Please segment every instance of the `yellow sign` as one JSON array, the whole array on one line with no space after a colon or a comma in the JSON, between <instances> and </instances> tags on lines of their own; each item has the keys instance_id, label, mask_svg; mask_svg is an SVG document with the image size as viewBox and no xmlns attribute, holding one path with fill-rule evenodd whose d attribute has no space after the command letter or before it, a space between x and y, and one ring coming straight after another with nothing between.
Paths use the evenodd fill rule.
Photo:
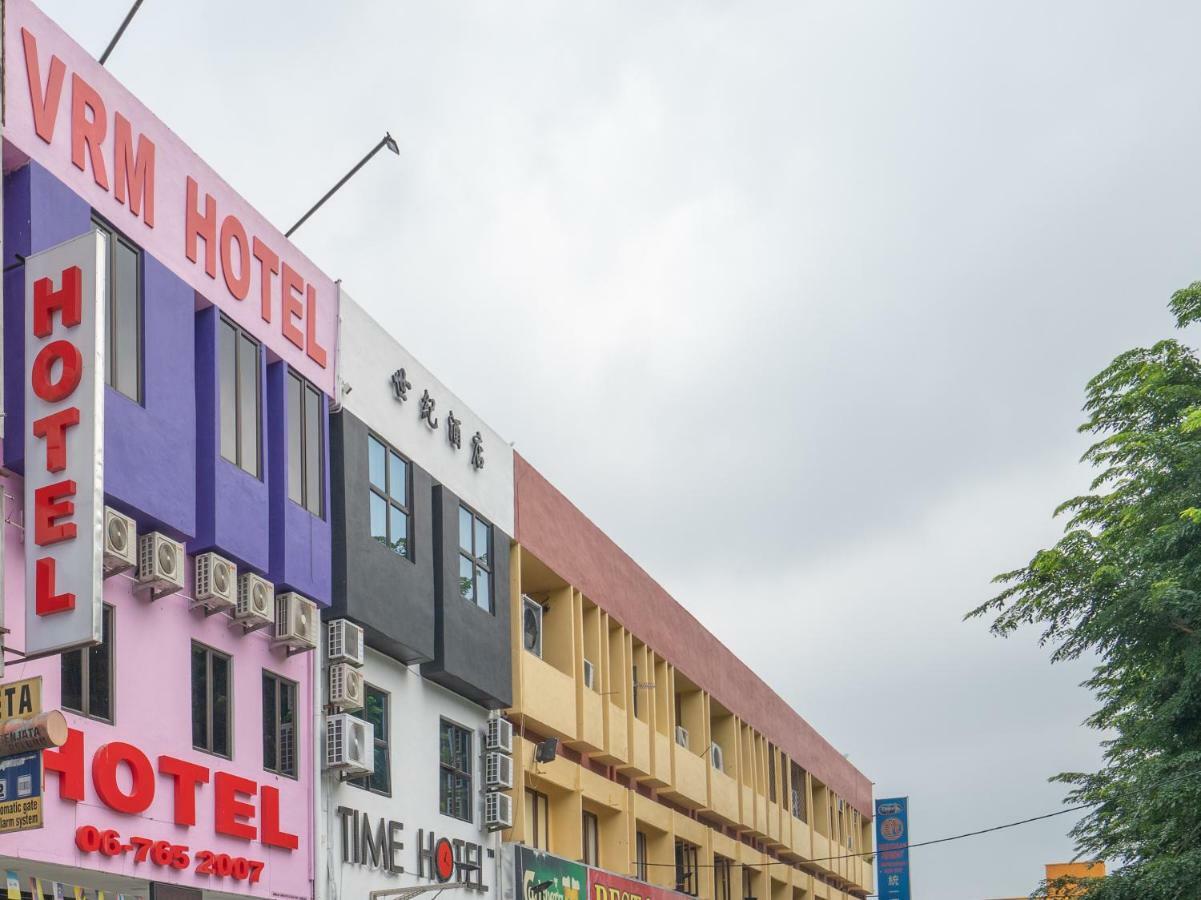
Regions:
<instances>
[{"instance_id":1,"label":"yellow sign","mask_svg":"<svg viewBox=\"0 0 1201 900\"><path fill-rule=\"evenodd\" d=\"M0 720L17 718L22 719L32 718L41 713L41 676L35 677L0 685Z\"/></svg>"},{"instance_id":2,"label":"yellow sign","mask_svg":"<svg viewBox=\"0 0 1201 900\"><path fill-rule=\"evenodd\" d=\"M0 758L0 833L34 829L43 827L42 774L42 752L38 750ZM41 677L36 677L0 685L0 721L31 719L41 713Z\"/></svg>"}]
</instances>

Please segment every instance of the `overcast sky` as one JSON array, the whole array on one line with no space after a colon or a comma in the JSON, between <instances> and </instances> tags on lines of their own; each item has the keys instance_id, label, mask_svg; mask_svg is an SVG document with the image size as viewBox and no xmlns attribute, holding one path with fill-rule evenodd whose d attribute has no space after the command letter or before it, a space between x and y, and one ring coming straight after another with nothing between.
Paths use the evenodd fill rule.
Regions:
<instances>
[{"instance_id":1,"label":"overcast sky","mask_svg":"<svg viewBox=\"0 0 1201 900\"><path fill-rule=\"evenodd\" d=\"M1050 510L1087 483L1076 432L1084 382L1119 351L1169 334L1168 294L1200 275L1201 91L1195 61L1201 6L1191 3L1007 2L557 3L243 2L148 0L108 67L269 218L284 229L389 128L402 154L378 158L297 234L298 244L873 779L878 796L909 794L916 841L1056 810L1063 793L1047 776L1096 764L1097 738L1079 725L1093 704L1078 686L1086 667L1051 667L1030 633L1002 642L960 616L991 595L990 577L1020 564L1059 532ZM1070 817L913 852L913 890L924 900L971 900L1028 893L1048 862L1071 858ZM124 14L129 0L44 0L43 7L97 56Z\"/></svg>"}]
</instances>

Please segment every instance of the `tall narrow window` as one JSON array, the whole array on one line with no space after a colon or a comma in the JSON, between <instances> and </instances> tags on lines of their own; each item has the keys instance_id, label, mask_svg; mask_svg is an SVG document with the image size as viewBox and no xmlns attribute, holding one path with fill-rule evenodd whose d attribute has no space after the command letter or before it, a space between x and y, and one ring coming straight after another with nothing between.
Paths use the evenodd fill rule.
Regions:
<instances>
[{"instance_id":1,"label":"tall narrow window","mask_svg":"<svg viewBox=\"0 0 1201 900\"><path fill-rule=\"evenodd\" d=\"M640 718L640 700L639 698L640 692L638 676L638 667L636 664L632 666L632 700L633 714L635 718Z\"/></svg>"},{"instance_id":2,"label":"tall narrow window","mask_svg":"<svg viewBox=\"0 0 1201 900\"><path fill-rule=\"evenodd\" d=\"M410 503L410 467L406 459L374 436L368 436L368 443L370 536L402 556L412 560L412 547L409 537Z\"/></svg>"},{"instance_id":3,"label":"tall narrow window","mask_svg":"<svg viewBox=\"0 0 1201 900\"><path fill-rule=\"evenodd\" d=\"M684 840L677 840L675 846L676 868L676 890L694 897L698 895L699 886L698 871L698 847Z\"/></svg>"},{"instance_id":4,"label":"tall narrow window","mask_svg":"<svg viewBox=\"0 0 1201 900\"><path fill-rule=\"evenodd\" d=\"M769 801L774 803L777 799L777 784L776 755L774 746L769 743L767 759L768 765L768 775Z\"/></svg>"},{"instance_id":5,"label":"tall narrow window","mask_svg":"<svg viewBox=\"0 0 1201 900\"><path fill-rule=\"evenodd\" d=\"M193 744L196 749L226 757L231 757L231 682L230 673L231 661L228 656L205 646L194 642L191 651L191 679Z\"/></svg>"},{"instance_id":6,"label":"tall narrow window","mask_svg":"<svg viewBox=\"0 0 1201 900\"><path fill-rule=\"evenodd\" d=\"M549 803L546 795L532 789L527 788L525 792L526 808L526 817L529 828L531 846L537 849L548 850L549 824Z\"/></svg>"},{"instance_id":7,"label":"tall narrow window","mask_svg":"<svg viewBox=\"0 0 1201 900\"><path fill-rule=\"evenodd\" d=\"M645 832L640 830L636 831L635 850L636 877L643 882L648 881L648 872L647 839Z\"/></svg>"},{"instance_id":8,"label":"tall narrow window","mask_svg":"<svg viewBox=\"0 0 1201 900\"><path fill-rule=\"evenodd\" d=\"M316 388L290 370L287 374L288 486L289 498L318 517L322 517L323 481L322 476L324 456L321 395Z\"/></svg>"},{"instance_id":9,"label":"tall narrow window","mask_svg":"<svg viewBox=\"0 0 1201 900\"><path fill-rule=\"evenodd\" d=\"M373 725L374 733L374 771L370 774L350 781L350 783L384 795L390 795L389 694L370 685L365 685L364 706L361 717Z\"/></svg>"},{"instance_id":10,"label":"tall narrow window","mask_svg":"<svg viewBox=\"0 0 1201 900\"><path fill-rule=\"evenodd\" d=\"M754 896L753 878L752 869L748 866L744 865L742 870L743 892L743 900L752 900Z\"/></svg>"},{"instance_id":11,"label":"tall narrow window","mask_svg":"<svg viewBox=\"0 0 1201 900\"><path fill-rule=\"evenodd\" d=\"M112 688L114 608L105 603L102 614L102 643L85 649L65 652L61 655L61 703L64 708L85 716L108 722L113 722Z\"/></svg>"},{"instance_id":12,"label":"tall narrow window","mask_svg":"<svg viewBox=\"0 0 1201 900\"><path fill-rule=\"evenodd\" d=\"M731 860L715 854L714 863L714 900L733 900L731 893Z\"/></svg>"},{"instance_id":13,"label":"tall narrow window","mask_svg":"<svg viewBox=\"0 0 1201 900\"><path fill-rule=\"evenodd\" d=\"M459 507L459 579L461 596L488 612L493 612L491 587L492 553L491 526L464 506Z\"/></svg>"},{"instance_id":14,"label":"tall narrow window","mask_svg":"<svg viewBox=\"0 0 1201 900\"><path fill-rule=\"evenodd\" d=\"M446 720L440 722L440 771L439 792L441 813L468 822L472 822L472 732Z\"/></svg>"},{"instance_id":15,"label":"tall narrow window","mask_svg":"<svg viewBox=\"0 0 1201 900\"><path fill-rule=\"evenodd\" d=\"M139 248L104 222L94 220L94 225L102 237L105 246L107 276L103 284L106 319L104 324L106 343L106 383L136 402L141 402L142 395L141 384L142 334L141 311L142 304L141 253Z\"/></svg>"},{"instance_id":16,"label":"tall narrow window","mask_svg":"<svg viewBox=\"0 0 1201 900\"><path fill-rule=\"evenodd\" d=\"M806 778L805 771L795 763L791 763L791 807L793 816L803 821L807 821L805 798L806 790Z\"/></svg>"},{"instance_id":17,"label":"tall narrow window","mask_svg":"<svg viewBox=\"0 0 1201 900\"><path fill-rule=\"evenodd\" d=\"M294 683L264 670L263 675L263 766L265 770L290 777L297 778L296 694L298 686Z\"/></svg>"},{"instance_id":18,"label":"tall narrow window","mask_svg":"<svg viewBox=\"0 0 1201 900\"><path fill-rule=\"evenodd\" d=\"M260 344L223 316L219 323L218 359L220 419L221 435L220 440L222 457L256 477L260 474L261 437Z\"/></svg>"},{"instance_id":19,"label":"tall narrow window","mask_svg":"<svg viewBox=\"0 0 1201 900\"><path fill-rule=\"evenodd\" d=\"M593 813L585 810L582 814L582 862L586 865L595 867L599 866L599 825L597 816Z\"/></svg>"}]
</instances>

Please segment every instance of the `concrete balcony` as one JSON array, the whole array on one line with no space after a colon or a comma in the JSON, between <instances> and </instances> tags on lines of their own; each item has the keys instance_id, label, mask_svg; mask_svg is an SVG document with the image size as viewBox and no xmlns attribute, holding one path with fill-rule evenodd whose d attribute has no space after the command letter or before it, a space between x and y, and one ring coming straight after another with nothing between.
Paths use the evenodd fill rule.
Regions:
<instances>
[{"instance_id":1,"label":"concrete balcony","mask_svg":"<svg viewBox=\"0 0 1201 900\"><path fill-rule=\"evenodd\" d=\"M627 724L627 711L613 702L611 698L603 698L605 713L605 730L603 750L596 755L599 760L610 765L621 766L627 763L630 757Z\"/></svg>"},{"instance_id":2,"label":"concrete balcony","mask_svg":"<svg viewBox=\"0 0 1201 900\"><path fill-rule=\"evenodd\" d=\"M637 718L632 718L632 728L628 735L628 755L624 764L619 767L623 773L638 778L650 775L652 770L651 753L651 730L647 723Z\"/></svg>"},{"instance_id":3,"label":"concrete balcony","mask_svg":"<svg viewBox=\"0 0 1201 900\"><path fill-rule=\"evenodd\" d=\"M709 808L715 815L729 824L734 825L739 824L740 811L738 783L731 776L715 768L710 767L710 801Z\"/></svg>"},{"instance_id":4,"label":"concrete balcony","mask_svg":"<svg viewBox=\"0 0 1201 900\"><path fill-rule=\"evenodd\" d=\"M813 848L811 830L807 823L796 817L791 817L792 821L791 849L796 854L806 859L813 859Z\"/></svg>"},{"instance_id":5,"label":"concrete balcony","mask_svg":"<svg viewBox=\"0 0 1201 900\"><path fill-rule=\"evenodd\" d=\"M694 808L704 808L708 806L708 772L709 766L708 753L700 757L687 748L673 744L674 758L674 776L672 782L664 792L681 803Z\"/></svg>"},{"instance_id":6,"label":"concrete balcony","mask_svg":"<svg viewBox=\"0 0 1201 900\"><path fill-rule=\"evenodd\" d=\"M578 705L576 739L568 741L569 745L576 749L592 753L601 750L604 746L604 698L589 688L582 688Z\"/></svg>"},{"instance_id":7,"label":"concrete balcony","mask_svg":"<svg viewBox=\"0 0 1201 900\"><path fill-rule=\"evenodd\" d=\"M520 673L521 681L519 693L520 707L515 711L524 715L538 730L561 738L566 741L575 741L577 734L575 679L527 651L519 654L521 669Z\"/></svg>"},{"instance_id":8,"label":"concrete balcony","mask_svg":"<svg viewBox=\"0 0 1201 900\"><path fill-rule=\"evenodd\" d=\"M777 848L787 846L787 841L783 839L783 834L781 825L782 819L782 810L780 804L766 801L766 836L770 845Z\"/></svg>"},{"instance_id":9,"label":"concrete balcony","mask_svg":"<svg viewBox=\"0 0 1201 900\"><path fill-rule=\"evenodd\" d=\"M655 730L652 732L653 750L652 770L647 780L649 784L659 787L665 787L672 782L672 748L675 744L669 737Z\"/></svg>"},{"instance_id":10,"label":"concrete balcony","mask_svg":"<svg viewBox=\"0 0 1201 900\"><path fill-rule=\"evenodd\" d=\"M743 783L740 787L741 804L740 809L740 825L753 832L758 833L762 824L756 818L755 792L752 787Z\"/></svg>"}]
</instances>

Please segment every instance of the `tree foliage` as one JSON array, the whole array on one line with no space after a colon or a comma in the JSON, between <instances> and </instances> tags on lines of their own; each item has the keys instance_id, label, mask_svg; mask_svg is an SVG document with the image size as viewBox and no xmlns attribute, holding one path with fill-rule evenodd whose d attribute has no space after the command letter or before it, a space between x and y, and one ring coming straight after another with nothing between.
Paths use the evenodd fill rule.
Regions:
<instances>
[{"instance_id":1,"label":"tree foliage","mask_svg":"<svg viewBox=\"0 0 1201 900\"><path fill-rule=\"evenodd\" d=\"M1004 590L968 616L991 616L993 633L1005 637L1026 624L1041 629L1041 639L1058 662L1094 652L1100 660L1087 683L1100 704L1086 723L1104 733L1104 766L1095 773L1063 773L1056 779L1071 786L1066 802L1092 806L1072 833L1082 856L1108 860L1114 875L1088 886L1088 900L1152 900L1201 897L1201 362L1195 352L1174 339L1124 352L1087 384L1084 431L1096 439L1083 457L1097 472L1088 494L1068 499L1056 511L1067 518L1063 537L1023 567L996 577ZM1170 306L1180 328L1201 318L1201 281L1173 295Z\"/></svg>"}]
</instances>

